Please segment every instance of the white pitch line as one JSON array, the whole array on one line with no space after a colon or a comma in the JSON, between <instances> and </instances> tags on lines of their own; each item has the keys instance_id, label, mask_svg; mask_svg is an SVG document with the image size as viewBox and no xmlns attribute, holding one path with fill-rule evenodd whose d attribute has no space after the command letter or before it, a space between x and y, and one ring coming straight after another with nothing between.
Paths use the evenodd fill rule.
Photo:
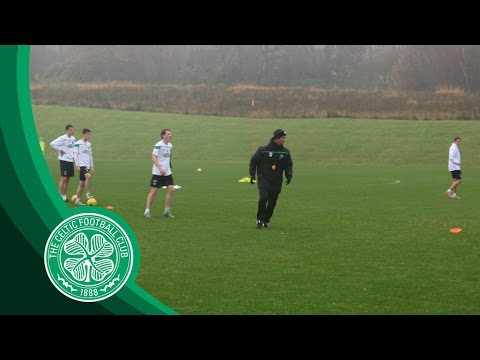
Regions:
<instances>
[{"instance_id":1,"label":"white pitch line","mask_svg":"<svg viewBox=\"0 0 480 360\"><path fill-rule=\"evenodd\" d=\"M334 186L337 188L342 188L356 186L362 187L363 186L378 186L382 185L399 184L400 182L400 180L393 179L389 179L394 181L390 182L384 183L378 183L354 184L346 185Z\"/></svg>"}]
</instances>

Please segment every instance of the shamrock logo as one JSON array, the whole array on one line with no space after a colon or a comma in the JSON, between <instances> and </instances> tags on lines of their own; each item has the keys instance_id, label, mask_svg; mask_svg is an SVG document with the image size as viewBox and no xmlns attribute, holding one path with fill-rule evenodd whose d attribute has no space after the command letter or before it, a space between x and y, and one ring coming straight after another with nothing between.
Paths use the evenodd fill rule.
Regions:
<instances>
[{"instance_id":1,"label":"shamrock logo","mask_svg":"<svg viewBox=\"0 0 480 360\"><path fill-rule=\"evenodd\" d=\"M95 234L90 239L83 233L78 233L75 237L64 244L64 252L70 256L64 262L64 267L77 281L81 281L88 284L92 281L101 281L107 276L113 272L114 266L114 262L108 258L114 251L113 246L107 241L103 235L99 234Z\"/></svg>"}]
</instances>

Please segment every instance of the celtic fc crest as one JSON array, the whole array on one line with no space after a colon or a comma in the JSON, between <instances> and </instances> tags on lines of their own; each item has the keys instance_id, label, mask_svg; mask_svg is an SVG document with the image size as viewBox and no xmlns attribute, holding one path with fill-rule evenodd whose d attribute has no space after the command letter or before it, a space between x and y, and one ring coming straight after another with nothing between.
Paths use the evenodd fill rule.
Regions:
<instances>
[{"instance_id":1,"label":"celtic fc crest","mask_svg":"<svg viewBox=\"0 0 480 360\"><path fill-rule=\"evenodd\" d=\"M45 267L50 280L58 290L66 296L81 302L95 302L103 300L113 295L120 290L128 279L132 270L133 262L132 244L127 234L119 224L104 215L91 213L83 213L69 217L58 225L51 234L45 247L44 258Z\"/></svg>"}]
</instances>

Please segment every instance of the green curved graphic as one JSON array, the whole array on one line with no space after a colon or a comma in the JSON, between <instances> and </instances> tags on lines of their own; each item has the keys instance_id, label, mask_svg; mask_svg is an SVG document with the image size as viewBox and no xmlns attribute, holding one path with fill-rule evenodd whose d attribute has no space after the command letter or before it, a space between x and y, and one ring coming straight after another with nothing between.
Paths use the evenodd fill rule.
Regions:
<instances>
[{"instance_id":1,"label":"green curved graphic","mask_svg":"<svg viewBox=\"0 0 480 360\"><path fill-rule=\"evenodd\" d=\"M0 163L2 167L1 205L0 210L2 228L7 231L8 236L2 236L3 252L8 255L2 265L3 274L9 278L5 280L7 287L0 298L0 313L5 314L154 314L162 315L177 313L150 295L135 283L140 261L139 249L136 237L128 224L116 214L100 208L81 209L85 212L93 212L102 214L111 218L123 227L131 239L134 255L134 263L131 275L125 286L112 297L100 302L92 303L79 303L64 296L53 287L48 278L43 265L43 254L48 237L58 224L80 209L66 209L58 194L47 167L38 144L31 106L29 82L29 64L30 46L0 46Z\"/></svg>"}]
</instances>

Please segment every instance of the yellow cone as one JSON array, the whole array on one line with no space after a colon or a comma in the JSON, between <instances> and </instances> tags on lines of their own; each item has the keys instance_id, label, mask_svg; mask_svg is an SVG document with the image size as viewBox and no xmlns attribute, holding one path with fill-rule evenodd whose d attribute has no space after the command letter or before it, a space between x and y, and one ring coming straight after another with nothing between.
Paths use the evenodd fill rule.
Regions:
<instances>
[{"instance_id":1,"label":"yellow cone","mask_svg":"<svg viewBox=\"0 0 480 360\"><path fill-rule=\"evenodd\" d=\"M45 144L43 138L44 137L40 137L39 142L40 147L43 155L44 155Z\"/></svg>"},{"instance_id":2,"label":"yellow cone","mask_svg":"<svg viewBox=\"0 0 480 360\"><path fill-rule=\"evenodd\" d=\"M250 177L245 177L241 179L237 182L246 183L250 183ZM256 182L256 180L253 181Z\"/></svg>"}]
</instances>

